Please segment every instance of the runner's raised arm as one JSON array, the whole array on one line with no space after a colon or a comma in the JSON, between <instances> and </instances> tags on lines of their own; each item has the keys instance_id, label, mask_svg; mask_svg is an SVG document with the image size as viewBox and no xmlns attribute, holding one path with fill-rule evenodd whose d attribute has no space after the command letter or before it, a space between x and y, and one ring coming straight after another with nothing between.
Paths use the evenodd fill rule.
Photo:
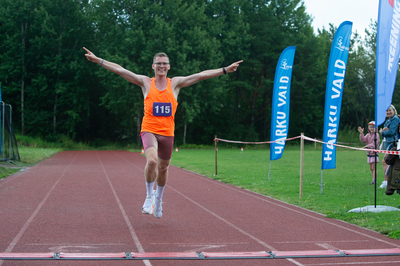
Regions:
<instances>
[{"instance_id":1,"label":"runner's raised arm","mask_svg":"<svg viewBox=\"0 0 400 266\"><path fill-rule=\"evenodd\" d=\"M136 74L130 71L115 63L107 61L103 59L96 56L90 51L87 48L83 47L83 49L87 52L85 55L88 60L95 63L108 70L121 76L130 82L142 87L144 82L143 79L148 77L141 75Z\"/></svg>"}]
</instances>

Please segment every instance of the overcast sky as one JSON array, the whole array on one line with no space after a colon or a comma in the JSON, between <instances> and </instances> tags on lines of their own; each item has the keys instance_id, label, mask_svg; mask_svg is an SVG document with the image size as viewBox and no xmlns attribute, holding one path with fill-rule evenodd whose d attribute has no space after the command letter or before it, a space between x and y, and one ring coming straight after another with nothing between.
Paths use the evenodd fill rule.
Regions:
<instances>
[{"instance_id":1,"label":"overcast sky","mask_svg":"<svg viewBox=\"0 0 400 266\"><path fill-rule=\"evenodd\" d=\"M311 15L314 19L312 24L316 33L318 28L322 29L323 25L327 29L329 29L329 23L333 23L337 28L342 22L347 20L353 22L352 32L357 31L364 38L364 34L365 28L369 28L370 20L377 21L378 17L379 0L303 0L306 7L306 12Z\"/></svg>"}]
</instances>

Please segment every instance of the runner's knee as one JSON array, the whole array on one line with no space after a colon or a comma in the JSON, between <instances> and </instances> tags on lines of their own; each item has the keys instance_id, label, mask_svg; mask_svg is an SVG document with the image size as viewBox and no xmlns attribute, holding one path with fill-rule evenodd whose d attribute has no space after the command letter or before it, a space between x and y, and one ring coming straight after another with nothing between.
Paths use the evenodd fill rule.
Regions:
<instances>
[{"instance_id":1,"label":"runner's knee","mask_svg":"<svg viewBox=\"0 0 400 266\"><path fill-rule=\"evenodd\" d=\"M168 171L169 165L159 165L158 168L158 170L160 174L164 174Z\"/></svg>"},{"instance_id":2,"label":"runner's knee","mask_svg":"<svg viewBox=\"0 0 400 266\"><path fill-rule=\"evenodd\" d=\"M170 161L168 160L159 159L158 164L158 170L160 174L165 174L168 170Z\"/></svg>"},{"instance_id":3,"label":"runner's knee","mask_svg":"<svg viewBox=\"0 0 400 266\"><path fill-rule=\"evenodd\" d=\"M147 167L153 170L155 170L157 167L157 159L153 157L149 157L147 160Z\"/></svg>"}]
</instances>

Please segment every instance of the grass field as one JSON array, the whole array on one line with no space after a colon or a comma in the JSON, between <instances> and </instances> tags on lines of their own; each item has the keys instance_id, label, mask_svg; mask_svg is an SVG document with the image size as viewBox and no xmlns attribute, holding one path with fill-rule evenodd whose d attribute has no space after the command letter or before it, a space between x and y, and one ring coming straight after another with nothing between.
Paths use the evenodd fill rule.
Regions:
<instances>
[{"instance_id":1,"label":"grass field","mask_svg":"<svg viewBox=\"0 0 400 266\"><path fill-rule=\"evenodd\" d=\"M217 159L218 172L215 176L215 154L214 149L181 149L173 154L171 164L186 169L199 173L214 179L265 195L324 214L328 217L344 220L377 231L390 237L400 239L400 212L364 213L347 213L351 209L375 204L375 190L373 185L369 185L372 177L367 160L366 152L337 148L336 169L328 169L323 171L323 186L322 193L320 193L321 174L321 146L316 148L312 145L306 145L304 154L303 197L299 199L300 175L300 146L287 146L281 159L272 161L271 168L271 180L268 180L269 166L269 150L255 149L248 146L242 151L238 148L219 148ZM400 205L400 197L398 193L388 197L383 189L377 188L377 205L381 205L397 207ZM382 164L377 164L379 186L383 178ZM382 153L379 160L383 159Z\"/></svg>"},{"instance_id":2,"label":"grass field","mask_svg":"<svg viewBox=\"0 0 400 266\"><path fill-rule=\"evenodd\" d=\"M18 148L21 159L21 161L3 162L0 163L0 179L4 178L10 175L23 169L31 166L38 162L39 162L57 153L63 149L59 148L51 148L31 147L27 147L21 146Z\"/></svg>"},{"instance_id":3,"label":"grass field","mask_svg":"<svg viewBox=\"0 0 400 266\"><path fill-rule=\"evenodd\" d=\"M17 133L16 137L18 144L18 150L20 157L20 161L4 161L0 162L0 179L8 176L20 170L31 166L61 151L67 147L66 142L71 143L73 142L66 139L61 140L57 143L50 143L45 141L40 138L18 135ZM81 148L80 144L74 144L76 147Z\"/></svg>"}]
</instances>

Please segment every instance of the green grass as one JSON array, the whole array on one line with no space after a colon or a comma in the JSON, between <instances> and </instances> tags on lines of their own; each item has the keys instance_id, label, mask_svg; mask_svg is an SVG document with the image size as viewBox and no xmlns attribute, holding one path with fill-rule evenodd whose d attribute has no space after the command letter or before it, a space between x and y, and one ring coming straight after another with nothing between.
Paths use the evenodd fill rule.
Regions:
<instances>
[{"instance_id":1,"label":"green grass","mask_svg":"<svg viewBox=\"0 0 400 266\"><path fill-rule=\"evenodd\" d=\"M0 179L7 177L12 174L20 170L21 169L17 169L8 167L4 167L0 166Z\"/></svg>"},{"instance_id":2,"label":"green grass","mask_svg":"<svg viewBox=\"0 0 400 266\"><path fill-rule=\"evenodd\" d=\"M336 169L327 169L323 171L323 190L320 194L321 170L321 145L315 149L313 145L306 145L304 156L303 191L303 197L299 199L300 183L300 146L290 146L286 148L281 159L271 162L271 180L268 180L269 166L269 150L252 149L247 146L242 153L239 148L232 149L226 148L219 148L218 155L218 174L215 176L215 154L214 149L184 149L180 148L178 152L173 153L171 164L199 173L214 179L265 195L311 210L324 214L328 217L343 220L377 231L390 237L400 239L400 212L364 213L347 213L351 209L374 204L375 194L373 185L369 185L372 177L367 160L366 151L357 151L341 148L337 148ZM397 207L400 205L400 197L398 193L388 197L383 189L377 188L377 205L381 205ZM378 183L383 180L382 164L378 164ZM382 153L379 160L383 159Z\"/></svg>"},{"instance_id":3,"label":"green grass","mask_svg":"<svg viewBox=\"0 0 400 266\"><path fill-rule=\"evenodd\" d=\"M0 162L0 179L4 178L22 169L27 168L43 160L52 156L60 151L64 149L68 146L81 147L81 145L74 143L67 138L63 138L57 143L53 143L45 141L40 138L37 138L28 136L16 135L18 146L18 150L20 157L20 161L10 161Z\"/></svg>"},{"instance_id":4,"label":"green grass","mask_svg":"<svg viewBox=\"0 0 400 266\"><path fill-rule=\"evenodd\" d=\"M51 148L31 147L19 147L19 153L21 158L21 162L22 162L29 165L34 164L41 161L54 155L63 150L60 148Z\"/></svg>"},{"instance_id":5,"label":"green grass","mask_svg":"<svg viewBox=\"0 0 400 266\"><path fill-rule=\"evenodd\" d=\"M30 167L39 162L43 160L52 156L63 149L57 148L52 148L30 147L23 146L18 148L21 160L19 161L0 162L0 179L4 178L12 174L21 170L22 169Z\"/></svg>"}]
</instances>

